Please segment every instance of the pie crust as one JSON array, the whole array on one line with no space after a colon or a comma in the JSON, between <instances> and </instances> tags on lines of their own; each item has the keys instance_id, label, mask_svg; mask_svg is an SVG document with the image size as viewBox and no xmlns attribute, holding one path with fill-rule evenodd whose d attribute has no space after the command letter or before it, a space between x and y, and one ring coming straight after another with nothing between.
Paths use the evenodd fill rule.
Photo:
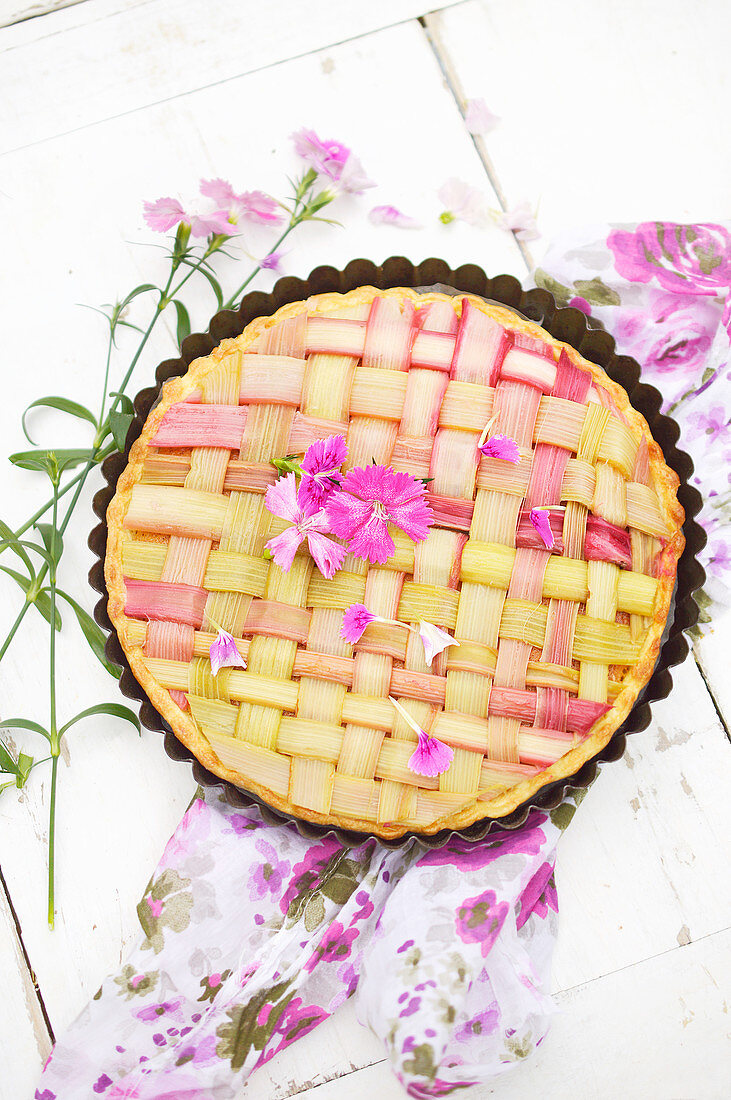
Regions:
<instances>
[{"instance_id":1,"label":"pie crust","mask_svg":"<svg viewBox=\"0 0 731 1100\"><path fill-rule=\"evenodd\" d=\"M325 294L282 307L191 365L185 376L167 381L134 446L107 512L108 542L105 566L109 615L137 680L174 732L206 768L289 815L388 838L465 827L480 819L504 817L551 782L570 777L603 749L632 707L655 667L684 542L678 480L625 391L598 367L530 321L478 297L361 287L345 295ZM349 557L331 582L319 575L303 545L288 576L269 558L263 544L284 527L264 506L264 492L278 475L271 460L303 452L311 441L343 433L350 451L344 469L376 461L430 480L427 494L436 518L425 543L415 544L396 531L396 556L382 567ZM430 618L460 641L426 666L415 633L374 623L353 648L339 637L343 609L362 601L378 614L411 623ZM405 764L417 737L394 712L387 695L397 695L418 723L456 750L452 767L435 779L415 775ZM206 654L217 633L210 619L236 636L249 667L212 674ZM520 464L479 455L481 429L495 415L492 431L518 438ZM527 506L549 506L559 540L551 553L527 521ZM591 377L585 399L557 396L583 386L576 369Z\"/></svg>"}]
</instances>

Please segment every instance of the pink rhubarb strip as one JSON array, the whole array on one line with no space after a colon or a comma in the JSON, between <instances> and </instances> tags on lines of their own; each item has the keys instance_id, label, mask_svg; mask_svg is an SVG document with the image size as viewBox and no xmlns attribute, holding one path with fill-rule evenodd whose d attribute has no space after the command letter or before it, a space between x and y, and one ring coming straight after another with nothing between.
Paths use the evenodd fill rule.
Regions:
<instances>
[{"instance_id":1,"label":"pink rhubarb strip","mask_svg":"<svg viewBox=\"0 0 731 1100\"><path fill-rule=\"evenodd\" d=\"M129 617L143 619L183 623L197 628L201 627L208 593L205 589L187 584L145 581L125 578L126 595L125 612Z\"/></svg>"},{"instance_id":2,"label":"pink rhubarb strip","mask_svg":"<svg viewBox=\"0 0 731 1100\"><path fill-rule=\"evenodd\" d=\"M177 403L166 412L156 433L150 441L156 447L220 447L239 450L247 416L247 408L243 406Z\"/></svg>"}]
</instances>

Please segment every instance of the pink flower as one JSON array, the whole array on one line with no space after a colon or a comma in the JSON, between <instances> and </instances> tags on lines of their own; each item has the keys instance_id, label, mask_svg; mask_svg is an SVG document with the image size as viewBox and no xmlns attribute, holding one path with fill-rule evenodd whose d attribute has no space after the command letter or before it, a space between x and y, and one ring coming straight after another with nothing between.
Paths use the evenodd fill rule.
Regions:
<instances>
[{"instance_id":1,"label":"pink flower","mask_svg":"<svg viewBox=\"0 0 731 1100\"><path fill-rule=\"evenodd\" d=\"M351 644L356 644L361 638L367 626L371 623L378 620L378 616L369 611L364 604L356 603L347 608L344 613L341 631L341 637Z\"/></svg>"},{"instance_id":2,"label":"pink flower","mask_svg":"<svg viewBox=\"0 0 731 1100\"><path fill-rule=\"evenodd\" d=\"M494 130L501 120L499 116L495 115L488 107L484 98L474 98L468 100L466 105L465 122L468 131L474 135L484 134Z\"/></svg>"},{"instance_id":3,"label":"pink flower","mask_svg":"<svg viewBox=\"0 0 731 1100\"><path fill-rule=\"evenodd\" d=\"M422 228L422 225L415 219L405 214L394 206L388 205L382 205L380 206L375 206L369 213L368 217L370 222L375 225L393 225L400 228L413 229Z\"/></svg>"},{"instance_id":4,"label":"pink flower","mask_svg":"<svg viewBox=\"0 0 731 1100\"><path fill-rule=\"evenodd\" d=\"M447 770L452 763L454 754L451 748L429 734L419 726L406 709L390 695L389 700L406 723L418 735L418 742L417 747L407 762L407 766L415 773L433 778Z\"/></svg>"},{"instance_id":5,"label":"pink flower","mask_svg":"<svg viewBox=\"0 0 731 1100\"><path fill-rule=\"evenodd\" d=\"M703 294L716 295L731 285L731 236L725 228L716 224L701 224L687 225L659 222L640 223L633 231L615 230L610 233L607 243L614 254L614 263L619 274L630 281L648 283L654 276L662 288L678 294Z\"/></svg>"},{"instance_id":6,"label":"pink flower","mask_svg":"<svg viewBox=\"0 0 731 1100\"><path fill-rule=\"evenodd\" d=\"M152 202L146 201L143 205L144 219L150 228L159 232L166 232L186 218L185 212L179 201L171 197L164 197Z\"/></svg>"},{"instance_id":7,"label":"pink flower","mask_svg":"<svg viewBox=\"0 0 731 1100\"><path fill-rule=\"evenodd\" d=\"M343 481L340 469L348 453L346 441L343 435L334 435L321 440L317 440L308 447L300 465L303 476L301 490L320 507L329 496Z\"/></svg>"},{"instance_id":8,"label":"pink flower","mask_svg":"<svg viewBox=\"0 0 731 1100\"><path fill-rule=\"evenodd\" d=\"M160 232L166 232L174 226L182 222L190 227L191 237L206 237L210 235L231 235L232 226L228 219L228 210L219 209L204 213L186 212L177 200L168 197L144 203L144 219L150 228Z\"/></svg>"},{"instance_id":9,"label":"pink flower","mask_svg":"<svg viewBox=\"0 0 731 1100\"><path fill-rule=\"evenodd\" d=\"M518 446L515 440L504 435L496 434L479 445L478 449L483 456L498 458L516 464L520 462L520 454Z\"/></svg>"},{"instance_id":10,"label":"pink flower","mask_svg":"<svg viewBox=\"0 0 731 1100\"><path fill-rule=\"evenodd\" d=\"M365 174L361 164L348 147L338 142L320 139L314 131L303 128L291 135L296 153L320 175L324 175L338 185L338 189L354 193L360 193L364 190L375 185Z\"/></svg>"},{"instance_id":11,"label":"pink flower","mask_svg":"<svg viewBox=\"0 0 731 1100\"><path fill-rule=\"evenodd\" d=\"M425 653L425 663L430 666L436 656L447 648L461 645L449 633L429 622L421 620L419 624L419 634L423 644Z\"/></svg>"},{"instance_id":12,"label":"pink flower","mask_svg":"<svg viewBox=\"0 0 731 1100\"><path fill-rule=\"evenodd\" d=\"M550 550L554 547L554 540L553 533L550 526L550 518L547 510L537 507L530 509L529 518L531 523L538 533L546 548Z\"/></svg>"},{"instance_id":13,"label":"pink flower","mask_svg":"<svg viewBox=\"0 0 731 1100\"><path fill-rule=\"evenodd\" d=\"M375 465L353 469L347 473L340 490L334 491L324 504L333 533L347 541L349 551L373 563L383 564L394 554L395 547L387 526L389 522L400 528L414 541L425 540L434 516L424 500L425 484L406 473L392 471L387 466Z\"/></svg>"},{"instance_id":14,"label":"pink flower","mask_svg":"<svg viewBox=\"0 0 731 1100\"><path fill-rule=\"evenodd\" d=\"M456 178L452 177L444 183L437 193L439 198L445 209L439 218L445 225L455 220L461 220L473 226L484 228L490 222L490 213L486 198L478 189Z\"/></svg>"},{"instance_id":15,"label":"pink flower","mask_svg":"<svg viewBox=\"0 0 731 1100\"><path fill-rule=\"evenodd\" d=\"M228 181L219 178L211 180L200 180L200 193L213 201L218 208L226 210L229 223L236 224L241 217L255 223L270 225L277 224L282 220L276 200L260 191L244 192L237 195Z\"/></svg>"},{"instance_id":16,"label":"pink flower","mask_svg":"<svg viewBox=\"0 0 731 1100\"><path fill-rule=\"evenodd\" d=\"M496 224L507 232L513 232L519 240L528 241L540 238L540 232L538 231L534 212L527 201L523 201L511 209L503 212L495 211L493 217Z\"/></svg>"},{"instance_id":17,"label":"pink flower","mask_svg":"<svg viewBox=\"0 0 731 1100\"><path fill-rule=\"evenodd\" d=\"M246 669L246 662L240 654L233 636L219 626L217 637L211 645L209 650L212 674L216 677L221 667L230 666Z\"/></svg>"},{"instance_id":18,"label":"pink flower","mask_svg":"<svg viewBox=\"0 0 731 1100\"><path fill-rule=\"evenodd\" d=\"M423 729L418 731L418 746L407 762L409 769L417 774L432 778L448 770L453 760L454 754L453 749L437 739L427 734Z\"/></svg>"},{"instance_id":19,"label":"pink flower","mask_svg":"<svg viewBox=\"0 0 731 1100\"><path fill-rule=\"evenodd\" d=\"M479 944L482 957L487 956L499 934L511 907L507 900L498 901L496 893L490 889L475 897L467 898L456 912L455 917L456 931L462 941L467 944Z\"/></svg>"},{"instance_id":20,"label":"pink flower","mask_svg":"<svg viewBox=\"0 0 731 1100\"><path fill-rule=\"evenodd\" d=\"M268 541L265 547L272 552L275 563L286 572L291 568L297 548L306 538L310 553L320 571L327 579L331 579L336 570L340 568L346 553L346 549L326 536L325 532L329 532L328 519L325 513L306 493L298 492L294 473L289 473L267 489L265 496L265 505L269 511L281 518L291 521L293 525L281 534Z\"/></svg>"},{"instance_id":21,"label":"pink flower","mask_svg":"<svg viewBox=\"0 0 731 1100\"><path fill-rule=\"evenodd\" d=\"M258 260L259 267L266 270L271 270L278 274L282 274L281 261L286 253L274 251Z\"/></svg>"}]
</instances>

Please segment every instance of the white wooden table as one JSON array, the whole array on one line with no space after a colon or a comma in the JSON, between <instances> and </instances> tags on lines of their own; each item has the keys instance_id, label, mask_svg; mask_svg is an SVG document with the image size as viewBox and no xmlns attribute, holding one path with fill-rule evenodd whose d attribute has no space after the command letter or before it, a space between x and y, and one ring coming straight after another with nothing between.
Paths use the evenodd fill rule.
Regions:
<instances>
[{"instance_id":1,"label":"white wooden table","mask_svg":"<svg viewBox=\"0 0 731 1100\"><path fill-rule=\"evenodd\" d=\"M62 393L85 402L101 390L104 325L75 304L106 302L163 270L141 218L141 200L171 193L193 193L200 177L222 175L237 187L282 193L284 175L295 168L287 135L302 124L351 144L380 188L339 205L344 229L307 225L294 236L286 267L302 276L319 263L341 265L355 256L436 255L522 276L560 228L598 220L718 220L728 216L729 4L724 0L574 0L435 0L435 13L421 0L258 0L0 0L2 279L2 450L23 449L19 412L41 393ZM631 738L625 760L604 769L559 848L561 923L553 980L559 1010L550 1036L531 1063L472 1095L713 1100L730 1095L731 925L728 812L731 619L720 619L678 671L672 699L655 706L652 726ZM31 1098L44 1055L137 937L135 904L194 787L189 768L166 758L160 738L103 718L72 730L60 775L56 931L45 927L45 892L48 779L40 768L21 797L6 791L0 805L0 1100ZM240 1095L259 1100L316 1092L317 1100L403 1097L377 1043L347 1008L257 1073ZM504 232L440 225L435 191L449 174L461 177L491 193L493 205L538 202L542 239L521 248ZM2 716L47 717L46 625L32 612L2 665ZM65 714L119 694L67 616L59 656L59 706ZM66 537L65 575L73 593L90 609L95 598L86 585L91 494L85 495ZM4 464L2 514L15 527L45 496L44 487ZM483 96L503 122L481 145L469 138L459 107L464 96ZM374 203L394 203L426 223L419 233L370 226L365 215ZM172 331L160 331L137 369L131 393L150 382L157 361L174 354ZM205 328L214 303L202 293L190 299L194 328ZM3 579L0 600L4 628L17 608L17 590ZM34 422L56 444L66 430L49 416ZM231 263L223 276L235 286Z\"/></svg>"}]
</instances>

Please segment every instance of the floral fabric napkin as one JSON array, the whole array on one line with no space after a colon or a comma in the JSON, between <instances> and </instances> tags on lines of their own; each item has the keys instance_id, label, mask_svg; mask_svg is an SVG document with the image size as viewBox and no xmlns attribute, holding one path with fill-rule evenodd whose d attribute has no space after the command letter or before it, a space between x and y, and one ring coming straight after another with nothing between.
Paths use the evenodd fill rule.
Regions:
<instances>
[{"instance_id":1,"label":"floral fabric napkin","mask_svg":"<svg viewBox=\"0 0 731 1100\"><path fill-rule=\"evenodd\" d=\"M599 225L569 232L554 240L535 275L535 282L552 292L561 305L571 304L598 318L615 338L619 352L636 358L642 367L643 380L657 387L663 395L663 411L677 419L681 429L680 447L690 453L696 466L692 480L705 499L699 518L708 535L708 546L698 555L709 576L704 591L695 595L701 606L703 624L731 603L731 223L685 225L663 222L649 222L636 225Z\"/></svg>"},{"instance_id":2,"label":"floral fabric napkin","mask_svg":"<svg viewBox=\"0 0 731 1100\"><path fill-rule=\"evenodd\" d=\"M209 790L192 804L168 845L138 910L144 936L122 968L109 978L53 1050L35 1100L86 1100L96 1096L145 1100L228 1100L257 1067L310 1031L353 995L359 1017L382 1041L394 1071L412 1098L440 1097L491 1078L530 1054L545 1036L551 1006L546 990L558 920L553 874L557 838L576 810L572 799L550 815L534 811L520 830L498 833L475 845L452 839L443 849L427 851L413 844L392 852L370 840L350 851L331 838L309 843L291 826L268 826L256 810L236 811ZM726 226L647 223L636 226L602 226L565 235L550 248L534 279L558 298L598 317L615 337L620 351L638 358L645 378L662 390L665 410L679 419L684 446L697 462L694 482L706 497L701 519L710 537L703 559L709 573L705 603L726 606L731 600L731 458L729 336L731 329L731 235Z\"/></svg>"},{"instance_id":3,"label":"floral fabric napkin","mask_svg":"<svg viewBox=\"0 0 731 1100\"><path fill-rule=\"evenodd\" d=\"M443 848L429 851L414 844L391 851L371 840L352 850L332 839L306 841L293 826L267 825L256 809L234 810L210 790L193 802L168 845L138 908L143 937L121 969L109 978L53 1050L35 1100L88 1100L94 1096L148 1100L229 1100L255 1069L326 1019L348 998L355 995L359 1018L382 1040L394 1071L412 1097L440 1097L493 1076L528 1055L544 1038L551 1006L545 993L558 920L553 874L556 840L576 809L569 801L550 816L534 811L522 828L474 846L455 838Z\"/></svg>"}]
</instances>

